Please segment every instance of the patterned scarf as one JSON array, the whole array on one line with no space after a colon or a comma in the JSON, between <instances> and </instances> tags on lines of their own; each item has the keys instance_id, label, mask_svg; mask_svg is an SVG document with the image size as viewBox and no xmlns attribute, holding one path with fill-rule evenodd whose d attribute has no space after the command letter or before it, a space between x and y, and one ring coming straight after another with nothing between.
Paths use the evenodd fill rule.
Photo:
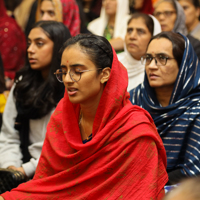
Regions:
<instances>
[{"instance_id":1,"label":"patterned scarf","mask_svg":"<svg viewBox=\"0 0 200 200\"><path fill-rule=\"evenodd\" d=\"M80 104L72 104L69 100L67 92L58 105L48 125L46 138L44 144L40 160L33 180L21 185L15 189L2 195L6 199L61 199L92 199L107 199L111 200L118 199L161 199L164 194L163 188L168 179L166 171L166 156L164 147L151 117L146 111L137 106L133 106L129 100L129 94L126 90L128 82L127 71L118 60L116 54L113 49L114 55L110 78L105 87L97 110L93 126L92 136L92 140L83 145L78 123L79 119L80 108Z\"/></svg>"},{"instance_id":2,"label":"patterned scarf","mask_svg":"<svg viewBox=\"0 0 200 200\"><path fill-rule=\"evenodd\" d=\"M197 57L188 39L184 36L185 42L185 49L182 61L168 107L162 107L159 103L157 99L153 88L150 87L146 74L144 82L136 88L130 91L131 99L132 103L140 106L149 111L155 122L158 131L163 141L167 155L167 169L170 170L181 168L183 173L191 175L200 174L200 142L200 105L200 65Z\"/></svg>"}]
</instances>

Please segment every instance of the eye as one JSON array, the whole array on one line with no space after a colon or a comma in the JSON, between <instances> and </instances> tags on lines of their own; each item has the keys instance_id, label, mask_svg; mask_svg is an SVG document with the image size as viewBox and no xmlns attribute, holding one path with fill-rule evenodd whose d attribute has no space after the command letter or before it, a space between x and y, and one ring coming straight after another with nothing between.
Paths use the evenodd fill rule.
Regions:
<instances>
[{"instance_id":1,"label":"eye","mask_svg":"<svg viewBox=\"0 0 200 200\"><path fill-rule=\"evenodd\" d=\"M28 42L27 44L27 48L29 48L31 44L31 42Z\"/></svg>"},{"instance_id":2,"label":"eye","mask_svg":"<svg viewBox=\"0 0 200 200\"><path fill-rule=\"evenodd\" d=\"M146 56L146 61L152 61L152 57L150 56Z\"/></svg>"},{"instance_id":3,"label":"eye","mask_svg":"<svg viewBox=\"0 0 200 200\"><path fill-rule=\"evenodd\" d=\"M145 31L142 29L138 29L138 33L139 35L144 34L145 34Z\"/></svg>"},{"instance_id":4,"label":"eye","mask_svg":"<svg viewBox=\"0 0 200 200\"><path fill-rule=\"evenodd\" d=\"M81 72L80 68L76 68L73 70L75 72L73 73L80 74Z\"/></svg>"},{"instance_id":5,"label":"eye","mask_svg":"<svg viewBox=\"0 0 200 200\"><path fill-rule=\"evenodd\" d=\"M48 12L51 17L55 16L55 12L54 11L50 11Z\"/></svg>"},{"instance_id":6,"label":"eye","mask_svg":"<svg viewBox=\"0 0 200 200\"><path fill-rule=\"evenodd\" d=\"M159 55L158 58L160 61L165 61L168 57L161 55Z\"/></svg>"},{"instance_id":7,"label":"eye","mask_svg":"<svg viewBox=\"0 0 200 200\"><path fill-rule=\"evenodd\" d=\"M45 44L42 42L38 42L35 44L39 47L41 47Z\"/></svg>"},{"instance_id":8,"label":"eye","mask_svg":"<svg viewBox=\"0 0 200 200\"><path fill-rule=\"evenodd\" d=\"M128 28L127 31L128 34L131 34L133 30L132 28Z\"/></svg>"}]
</instances>

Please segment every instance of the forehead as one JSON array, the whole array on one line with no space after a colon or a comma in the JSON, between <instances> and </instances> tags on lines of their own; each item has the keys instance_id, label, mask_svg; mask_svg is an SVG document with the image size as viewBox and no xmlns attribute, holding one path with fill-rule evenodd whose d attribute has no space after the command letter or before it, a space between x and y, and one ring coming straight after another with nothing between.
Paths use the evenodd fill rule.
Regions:
<instances>
[{"instance_id":1,"label":"forehead","mask_svg":"<svg viewBox=\"0 0 200 200\"><path fill-rule=\"evenodd\" d=\"M190 6L188 5L193 6L194 6L192 2L193 1L187 0L180 0L178 1L181 5L185 5Z\"/></svg>"},{"instance_id":2,"label":"forehead","mask_svg":"<svg viewBox=\"0 0 200 200\"><path fill-rule=\"evenodd\" d=\"M151 54L155 54L164 53L170 56L173 56L172 42L169 40L165 38L155 38L157 39L153 39L150 43L147 49L147 53Z\"/></svg>"},{"instance_id":3,"label":"forehead","mask_svg":"<svg viewBox=\"0 0 200 200\"><path fill-rule=\"evenodd\" d=\"M139 18L132 19L130 23L128 24L128 28L138 28L147 29L148 31L147 25L146 27L145 20L143 18L139 17Z\"/></svg>"},{"instance_id":4,"label":"forehead","mask_svg":"<svg viewBox=\"0 0 200 200\"><path fill-rule=\"evenodd\" d=\"M42 28L38 27L34 28L30 31L30 32L28 36L29 39L34 40L35 38L39 38L48 39L50 40L43 30Z\"/></svg>"},{"instance_id":5,"label":"forehead","mask_svg":"<svg viewBox=\"0 0 200 200\"><path fill-rule=\"evenodd\" d=\"M175 10L174 5L173 7L172 3L168 2L162 2L160 3L156 6L155 11L170 11Z\"/></svg>"},{"instance_id":6,"label":"forehead","mask_svg":"<svg viewBox=\"0 0 200 200\"><path fill-rule=\"evenodd\" d=\"M65 49L62 54L61 63L61 65L66 65L67 63L71 64L80 63L78 64L88 65L90 63L94 64L91 60L90 56L88 54L84 49L79 46L80 45L75 44L75 45L70 46Z\"/></svg>"},{"instance_id":7,"label":"forehead","mask_svg":"<svg viewBox=\"0 0 200 200\"><path fill-rule=\"evenodd\" d=\"M40 9L43 10L54 10L54 7L52 1L48 0L45 0L41 2L41 6Z\"/></svg>"}]
</instances>

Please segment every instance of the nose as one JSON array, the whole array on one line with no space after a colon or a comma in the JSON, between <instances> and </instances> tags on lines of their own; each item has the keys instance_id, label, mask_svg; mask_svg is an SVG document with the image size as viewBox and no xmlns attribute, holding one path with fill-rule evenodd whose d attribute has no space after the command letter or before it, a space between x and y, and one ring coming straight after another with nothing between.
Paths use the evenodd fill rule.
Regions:
<instances>
[{"instance_id":1,"label":"nose","mask_svg":"<svg viewBox=\"0 0 200 200\"><path fill-rule=\"evenodd\" d=\"M30 44L27 50L28 53L34 53L35 52L34 45L35 44Z\"/></svg>"},{"instance_id":2,"label":"nose","mask_svg":"<svg viewBox=\"0 0 200 200\"><path fill-rule=\"evenodd\" d=\"M66 83L70 83L75 82L71 79L70 74L70 72L66 72L68 73L63 77L63 82Z\"/></svg>"},{"instance_id":3,"label":"nose","mask_svg":"<svg viewBox=\"0 0 200 200\"><path fill-rule=\"evenodd\" d=\"M130 35L130 39L136 39L137 37L137 31L135 30L133 30Z\"/></svg>"},{"instance_id":4,"label":"nose","mask_svg":"<svg viewBox=\"0 0 200 200\"><path fill-rule=\"evenodd\" d=\"M150 69L157 69L158 68L156 59L154 57L151 62L149 62L151 63L146 66Z\"/></svg>"},{"instance_id":5,"label":"nose","mask_svg":"<svg viewBox=\"0 0 200 200\"><path fill-rule=\"evenodd\" d=\"M48 13L46 12L44 12L41 18L41 20L42 20L46 21L51 20L51 19Z\"/></svg>"}]
</instances>

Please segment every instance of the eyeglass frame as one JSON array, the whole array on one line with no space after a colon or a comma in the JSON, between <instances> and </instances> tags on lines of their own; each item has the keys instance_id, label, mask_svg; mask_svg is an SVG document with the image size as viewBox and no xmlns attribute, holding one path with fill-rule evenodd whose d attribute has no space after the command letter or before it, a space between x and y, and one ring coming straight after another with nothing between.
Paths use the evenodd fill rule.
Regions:
<instances>
[{"instance_id":1,"label":"eyeglass frame","mask_svg":"<svg viewBox=\"0 0 200 200\"><path fill-rule=\"evenodd\" d=\"M80 75L80 79L76 81L76 80L73 79L71 73L70 73L72 69L69 70L69 75L71 79L73 82L77 82L81 80L81 77L82 73L92 71L97 71L103 68L98 68L94 70L83 70L79 71ZM53 73L55 74L58 81L62 83L65 81L61 81L58 77L58 75L57 77L58 73L55 73L59 70L64 70L62 69L57 69L56 72ZM65 70L66 74L65 77L67 74L67 73ZM63 76L63 71L62 74Z\"/></svg>"},{"instance_id":2,"label":"eyeglass frame","mask_svg":"<svg viewBox=\"0 0 200 200\"><path fill-rule=\"evenodd\" d=\"M162 12L155 12L153 15L157 18L159 18L161 14L165 16L163 17L171 17L173 13L177 13L175 10L173 11L166 11ZM157 14L160 13L159 14L159 15ZM157 15L159 16L155 16Z\"/></svg>"},{"instance_id":3,"label":"eyeglass frame","mask_svg":"<svg viewBox=\"0 0 200 200\"><path fill-rule=\"evenodd\" d=\"M158 60L158 56L161 54L154 56L156 57L150 56L148 56L152 58L150 59L152 59L149 64L145 64L143 63L144 61L144 57L147 57L147 55L141 56L141 61L142 65L146 65L144 66L149 65L150 65L154 58L156 66L165 66L166 65L168 60L172 59L176 59L174 58L173 58L166 56L162 56L164 57L166 61L165 60L165 64L160 63L162 62L157 63L159 62L155 59L157 58Z\"/></svg>"}]
</instances>

